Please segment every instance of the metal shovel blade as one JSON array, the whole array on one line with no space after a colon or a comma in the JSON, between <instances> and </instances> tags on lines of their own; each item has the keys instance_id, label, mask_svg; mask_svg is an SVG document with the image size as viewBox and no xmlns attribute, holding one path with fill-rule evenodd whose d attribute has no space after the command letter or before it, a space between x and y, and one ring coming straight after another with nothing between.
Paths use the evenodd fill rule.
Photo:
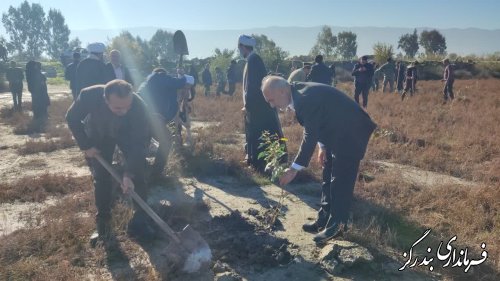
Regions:
<instances>
[{"instance_id":1,"label":"metal shovel blade","mask_svg":"<svg viewBox=\"0 0 500 281\"><path fill-rule=\"evenodd\" d=\"M189 53L186 38L184 34L181 30L178 30L174 33L173 38L174 50L176 54L181 55L189 55Z\"/></svg>"}]
</instances>

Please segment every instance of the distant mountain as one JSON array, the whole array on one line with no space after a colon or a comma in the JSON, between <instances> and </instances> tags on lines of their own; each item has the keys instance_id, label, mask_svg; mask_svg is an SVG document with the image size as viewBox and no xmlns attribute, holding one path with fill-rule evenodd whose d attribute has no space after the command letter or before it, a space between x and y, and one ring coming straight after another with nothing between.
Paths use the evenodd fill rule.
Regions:
<instances>
[{"instance_id":1,"label":"distant mountain","mask_svg":"<svg viewBox=\"0 0 500 281\"><path fill-rule=\"evenodd\" d=\"M321 26L314 27L273 27L237 30L183 30L186 36L190 53L189 58L197 57L201 58L211 56L215 48L221 48L236 49L237 39L240 34L264 34L276 42L281 47L292 55L308 54L315 42ZM459 29L454 28L450 29L437 29L446 37L447 49L448 53L456 53L461 55L470 54L481 55L500 51L500 30L488 30L475 28ZM374 27L337 27L333 26L332 31L336 34L342 31L351 31L357 34L358 50L358 55L370 54L375 43L380 42L392 44L397 54L397 41L402 34L414 32L412 28ZM88 42L100 41L107 42L113 37L119 34L121 30L101 29L90 29L86 30L72 30L71 38L78 36L85 46ZM125 29L134 35L148 40L159 27L133 27ZM421 27L416 29L419 33L423 30L432 28ZM173 32L176 29L162 28Z\"/></svg>"}]
</instances>

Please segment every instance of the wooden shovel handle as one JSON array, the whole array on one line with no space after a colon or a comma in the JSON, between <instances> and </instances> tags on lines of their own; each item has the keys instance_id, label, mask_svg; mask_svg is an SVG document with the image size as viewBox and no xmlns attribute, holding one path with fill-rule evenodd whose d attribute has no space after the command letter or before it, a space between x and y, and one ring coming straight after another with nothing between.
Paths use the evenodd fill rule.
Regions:
<instances>
[{"instance_id":1,"label":"wooden shovel handle","mask_svg":"<svg viewBox=\"0 0 500 281\"><path fill-rule=\"evenodd\" d=\"M130 190L129 193L134 201L148 214L163 231L173 239L176 243L181 244L180 240L176 233L171 229L169 225L162 220L150 207L134 190ZM122 184L122 180L118 174L108 162L103 159L100 155L96 155L95 157L99 162L113 177L118 183Z\"/></svg>"}]
</instances>

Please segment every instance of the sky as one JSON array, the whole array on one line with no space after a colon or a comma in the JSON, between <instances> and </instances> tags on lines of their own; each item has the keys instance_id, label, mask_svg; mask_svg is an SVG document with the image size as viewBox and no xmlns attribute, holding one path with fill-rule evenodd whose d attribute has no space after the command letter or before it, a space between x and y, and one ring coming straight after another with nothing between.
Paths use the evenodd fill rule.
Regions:
<instances>
[{"instance_id":1,"label":"sky","mask_svg":"<svg viewBox=\"0 0 500 281\"><path fill-rule=\"evenodd\" d=\"M156 0L142 0L138 1L124 0L37 0L28 2L41 4L46 12L51 8L61 10L70 29L80 30L98 28L106 29L111 28L124 29L130 27L150 26L164 28L195 30L247 29L274 26L300 26L307 27L323 25L342 26L356 26L397 27L465 28L500 29L500 19L498 15L500 0L293 0L250 0L246 1L226 0L192 0L188 1ZM0 12L5 13L10 6L18 7L22 0L0 0ZM0 34L5 34L5 30L0 26Z\"/></svg>"}]
</instances>

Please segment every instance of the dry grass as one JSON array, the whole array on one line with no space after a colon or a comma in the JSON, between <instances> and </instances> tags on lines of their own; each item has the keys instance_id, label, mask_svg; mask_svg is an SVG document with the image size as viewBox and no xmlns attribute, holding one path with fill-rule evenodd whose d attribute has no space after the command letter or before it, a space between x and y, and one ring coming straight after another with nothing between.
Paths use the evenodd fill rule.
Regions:
<instances>
[{"instance_id":1,"label":"dry grass","mask_svg":"<svg viewBox=\"0 0 500 281\"><path fill-rule=\"evenodd\" d=\"M42 152L49 153L47 152L52 152L57 150L64 149L72 147L76 145L70 133L69 133L62 137L55 138L49 139L41 139L43 140L30 139L26 140L25 144L18 147L17 151L19 155L25 155L34 154Z\"/></svg>"},{"instance_id":2,"label":"dry grass","mask_svg":"<svg viewBox=\"0 0 500 281\"><path fill-rule=\"evenodd\" d=\"M46 173L36 177L30 176L21 178L15 182L4 182L0 183L0 203L19 201L26 202L43 202L48 196L63 195L91 189L91 182L88 177L74 177L68 174L54 174Z\"/></svg>"}]
</instances>

